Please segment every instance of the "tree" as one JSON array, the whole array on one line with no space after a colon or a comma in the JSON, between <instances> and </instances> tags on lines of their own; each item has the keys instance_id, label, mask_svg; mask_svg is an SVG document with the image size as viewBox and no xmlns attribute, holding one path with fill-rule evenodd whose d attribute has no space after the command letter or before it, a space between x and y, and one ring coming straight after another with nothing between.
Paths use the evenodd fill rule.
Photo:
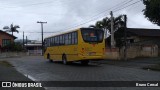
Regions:
<instances>
[{"instance_id":1,"label":"tree","mask_svg":"<svg viewBox=\"0 0 160 90\"><path fill-rule=\"evenodd\" d=\"M104 18L100 21L97 21L95 25L91 25L88 27L95 28L99 28L105 30L109 30L107 31L111 32L111 18L106 17ZM124 26L124 15L119 15L118 17L114 17L114 32L115 32L120 29L125 29L123 28ZM123 42L119 39L123 37L122 34L124 35L124 32L117 32L119 33L115 33L115 37L116 45L117 47L121 47L123 44ZM110 45L111 39L110 41L111 37L108 37L106 40L107 46L112 46Z\"/></svg>"},{"instance_id":2,"label":"tree","mask_svg":"<svg viewBox=\"0 0 160 90\"><path fill-rule=\"evenodd\" d=\"M159 27L160 25L160 0L143 0L143 4L145 5L145 9L143 11L146 18L153 23L158 25Z\"/></svg>"},{"instance_id":3,"label":"tree","mask_svg":"<svg viewBox=\"0 0 160 90\"><path fill-rule=\"evenodd\" d=\"M97 21L95 25L91 25L88 27L95 28L99 28L104 30L105 29L111 31L111 19L107 17L103 18L101 21ZM123 17L125 15L119 15L118 17L114 17L114 27L115 31L119 29L120 27L124 26L124 22Z\"/></svg>"},{"instance_id":4,"label":"tree","mask_svg":"<svg viewBox=\"0 0 160 90\"><path fill-rule=\"evenodd\" d=\"M5 46L4 46L1 48L3 52L6 51L14 51L18 52L23 51L23 48L21 43L17 42L13 43L11 43Z\"/></svg>"},{"instance_id":5,"label":"tree","mask_svg":"<svg viewBox=\"0 0 160 90\"><path fill-rule=\"evenodd\" d=\"M10 27L6 26L5 26L2 28L6 30L6 32L12 32L12 36L13 36L13 32L15 32L19 33L19 30L18 32L17 28L21 28L17 25L13 26L13 24L11 24Z\"/></svg>"}]
</instances>

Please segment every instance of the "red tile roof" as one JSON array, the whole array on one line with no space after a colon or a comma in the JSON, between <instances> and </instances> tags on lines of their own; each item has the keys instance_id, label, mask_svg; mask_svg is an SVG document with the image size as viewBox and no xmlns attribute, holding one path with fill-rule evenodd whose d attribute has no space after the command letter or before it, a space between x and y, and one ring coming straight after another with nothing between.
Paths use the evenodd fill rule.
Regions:
<instances>
[{"instance_id":1,"label":"red tile roof","mask_svg":"<svg viewBox=\"0 0 160 90\"><path fill-rule=\"evenodd\" d=\"M1 30L0 29L0 33L3 33L14 38L15 39L18 37L12 36L12 35L5 32Z\"/></svg>"}]
</instances>

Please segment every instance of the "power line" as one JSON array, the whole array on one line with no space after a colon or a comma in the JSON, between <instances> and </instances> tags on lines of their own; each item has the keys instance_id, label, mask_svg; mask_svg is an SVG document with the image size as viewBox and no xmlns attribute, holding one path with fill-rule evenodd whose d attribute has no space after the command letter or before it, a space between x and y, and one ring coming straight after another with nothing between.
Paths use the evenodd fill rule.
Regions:
<instances>
[{"instance_id":1,"label":"power line","mask_svg":"<svg viewBox=\"0 0 160 90\"><path fill-rule=\"evenodd\" d=\"M75 24L75 25L67 28L67 29L53 32L43 32L46 33L56 33L68 30L69 29L70 29L83 25L95 20L99 18L99 16L97 16L107 11L112 9L113 8L117 8L114 6L106 10L95 15L90 18L92 19L89 19L86 21L79 24ZM121 8L116 7L119 9L115 10L117 9L114 9L114 12L117 12L128 7L133 5L141 1L137 1ZM124 1L116 5L117 6L121 7L119 6L130 3L130 2L134 0L127 0L129 1ZM42 33L40 32L24 32L27 33ZM125 2L125 3L124 4L124 2ZM108 15L109 15L109 14L108 13Z\"/></svg>"},{"instance_id":2,"label":"power line","mask_svg":"<svg viewBox=\"0 0 160 90\"><path fill-rule=\"evenodd\" d=\"M119 8L119 7L129 3L134 0L126 0L124 1L119 3L114 6L110 7L112 8L106 9L91 17L92 18L93 18L99 15L111 10L111 9L115 9Z\"/></svg>"},{"instance_id":3,"label":"power line","mask_svg":"<svg viewBox=\"0 0 160 90\"><path fill-rule=\"evenodd\" d=\"M118 8L118 7L131 2L132 1L134 0L126 0L128 1L124 0L126 1L121 2L110 8L102 11L97 14L92 16L91 18L90 16L90 20L89 18L87 22L89 21L89 23L91 19L91 22L93 18L94 20L100 17L99 15L100 15L110 10L116 8L114 9ZM86 20L86 19L85 18L85 20ZM77 27L77 24L76 25ZM81 25L81 24L80 23L80 25ZM78 24L78 26L79 26L79 25Z\"/></svg>"},{"instance_id":4,"label":"power line","mask_svg":"<svg viewBox=\"0 0 160 90\"><path fill-rule=\"evenodd\" d=\"M132 2L133 1L135 0L130 0L128 1L121 4L123 5L118 5L118 7L116 7L112 10L120 9L119 8L124 6Z\"/></svg>"},{"instance_id":5,"label":"power line","mask_svg":"<svg viewBox=\"0 0 160 90\"><path fill-rule=\"evenodd\" d=\"M128 7L133 5L139 2L141 1L139 1L135 2L128 5L127 4L133 1L134 0L127 0L129 1L124 1L120 3L119 3L116 5L112 7L97 14L91 17L91 18L84 22L77 24L76 24L73 26L67 28L67 29L54 32L43 32L46 33L55 33L65 31L69 29L70 29L83 25L95 20L101 17L98 15L102 15L101 14L106 12L112 9L113 9L114 12L116 12ZM38 3L34 4L29 4L32 5L45 4L43 3ZM28 33L41 33L39 32L25 32ZM124 5L123 6L125 7L120 8L120 6ZM52 3L50 2L44 2L47 3ZM126 4L128 6L125 6Z\"/></svg>"},{"instance_id":6,"label":"power line","mask_svg":"<svg viewBox=\"0 0 160 90\"><path fill-rule=\"evenodd\" d=\"M113 12L116 12L126 8L138 3L142 1L140 0L136 2L135 2L124 7L116 10Z\"/></svg>"},{"instance_id":7,"label":"power line","mask_svg":"<svg viewBox=\"0 0 160 90\"><path fill-rule=\"evenodd\" d=\"M59 0L53 0L55 1L51 1L45 2L35 3L23 5L23 7L36 6L36 5L49 4L57 1ZM12 6L10 7L0 7L1 8L17 8L17 6ZM9 6L9 5L8 4L8 6Z\"/></svg>"},{"instance_id":8,"label":"power line","mask_svg":"<svg viewBox=\"0 0 160 90\"><path fill-rule=\"evenodd\" d=\"M44 33L59 33L59 32L66 31L66 30L73 29L73 28L89 23L90 22L95 20L100 17L95 17L96 15L92 17L95 17L95 18L91 18L90 20L87 21L82 23L84 23L76 24L76 25L67 28L67 29L64 29L59 31L55 31L55 32L44 32ZM126 7L124 7L113 12L116 12L122 9L124 9L137 3L141 1L138 1L128 5ZM131 1L133 1L133 0L130 0L125 3L126 4L130 3ZM110 10L111 8L106 10ZM121 3L123 3L122 1ZM124 4L123 4L124 5ZM113 7L114 8L114 7ZM104 13L104 12L103 13ZM98 15L98 14L97 14ZM109 15L109 14L108 15Z\"/></svg>"},{"instance_id":9,"label":"power line","mask_svg":"<svg viewBox=\"0 0 160 90\"><path fill-rule=\"evenodd\" d=\"M87 21L76 25L68 28L64 30L60 30L59 32L66 31L66 30L74 28L88 23L95 20L99 18L100 17L97 17L93 16L96 18L93 18ZM116 10L116 8L114 12L116 12L120 10L124 9L137 3L141 1L137 1L135 2L130 4L122 8ZM134 0L131 0L127 3L129 3ZM108 9L107 8L107 10L108 10ZM104 13L104 12L103 11L103 13ZM108 15L109 15L109 14L108 13Z\"/></svg>"},{"instance_id":10,"label":"power line","mask_svg":"<svg viewBox=\"0 0 160 90\"><path fill-rule=\"evenodd\" d=\"M96 17L101 14L103 14L103 13L115 8L116 9L117 7L118 9L120 5L121 6L125 4L129 3L134 0L125 0L109 8L99 12L96 12L98 13L88 18L90 19Z\"/></svg>"},{"instance_id":11,"label":"power line","mask_svg":"<svg viewBox=\"0 0 160 90\"><path fill-rule=\"evenodd\" d=\"M55 3L55 2L59 1L61 0L53 0L55 1L50 1L37 3L34 3L23 5L23 7L27 7L40 5L47 4ZM6 7L2 7L2 5L0 8L19 8L16 6ZM65 4L66 2L65 1L61 2L61 3ZM66 0L68 2L69 1L71 0ZM56 3L56 7L58 4ZM51 5L47 5L47 7L49 6ZM8 6L10 6L9 3ZM17 4L16 2L15 4ZM20 3L19 2L19 4L20 4ZM52 4L52 6L53 6L53 5Z\"/></svg>"}]
</instances>

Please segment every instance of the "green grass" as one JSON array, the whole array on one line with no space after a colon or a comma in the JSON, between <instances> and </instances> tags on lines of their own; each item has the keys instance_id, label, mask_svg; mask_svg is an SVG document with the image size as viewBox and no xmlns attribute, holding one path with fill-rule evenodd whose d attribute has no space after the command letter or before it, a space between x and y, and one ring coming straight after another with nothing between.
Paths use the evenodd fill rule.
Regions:
<instances>
[{"instance_id":1,"label":"green grass","mask_svg":"<svg viewBox=\"0 0 160 90\"><path fill-rule=\"evenodd\" d=\"M160 62L159 64L147 66L145 67L142 68L146 70L151 70L160 71Z\"/></svg>"},{"instance_id":2,"label":"green grass","mask_svg":"<svg viewBox=\"0 0 160 90\"><path fill-rule=\"evenodd\" d=\"M3 65L9 67L15 67L13 65L6 61L0 61L0 65Z\"/></svg>"}]
</instances>

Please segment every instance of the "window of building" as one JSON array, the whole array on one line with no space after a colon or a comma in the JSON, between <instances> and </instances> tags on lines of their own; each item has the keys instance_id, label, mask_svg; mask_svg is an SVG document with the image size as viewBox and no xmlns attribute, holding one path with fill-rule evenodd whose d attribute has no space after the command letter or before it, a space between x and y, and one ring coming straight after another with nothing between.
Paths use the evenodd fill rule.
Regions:
<instances>
[{"instance_id":1,"label":"window of building","mask_svg":"<svg viewBox=\"0 0 160 90\"><path fill-rule=\"evenodd\" d=\"M5 46L11 44L11 39L3 39L2 42L2 46Z\"/></svg>"}]
</instances>

